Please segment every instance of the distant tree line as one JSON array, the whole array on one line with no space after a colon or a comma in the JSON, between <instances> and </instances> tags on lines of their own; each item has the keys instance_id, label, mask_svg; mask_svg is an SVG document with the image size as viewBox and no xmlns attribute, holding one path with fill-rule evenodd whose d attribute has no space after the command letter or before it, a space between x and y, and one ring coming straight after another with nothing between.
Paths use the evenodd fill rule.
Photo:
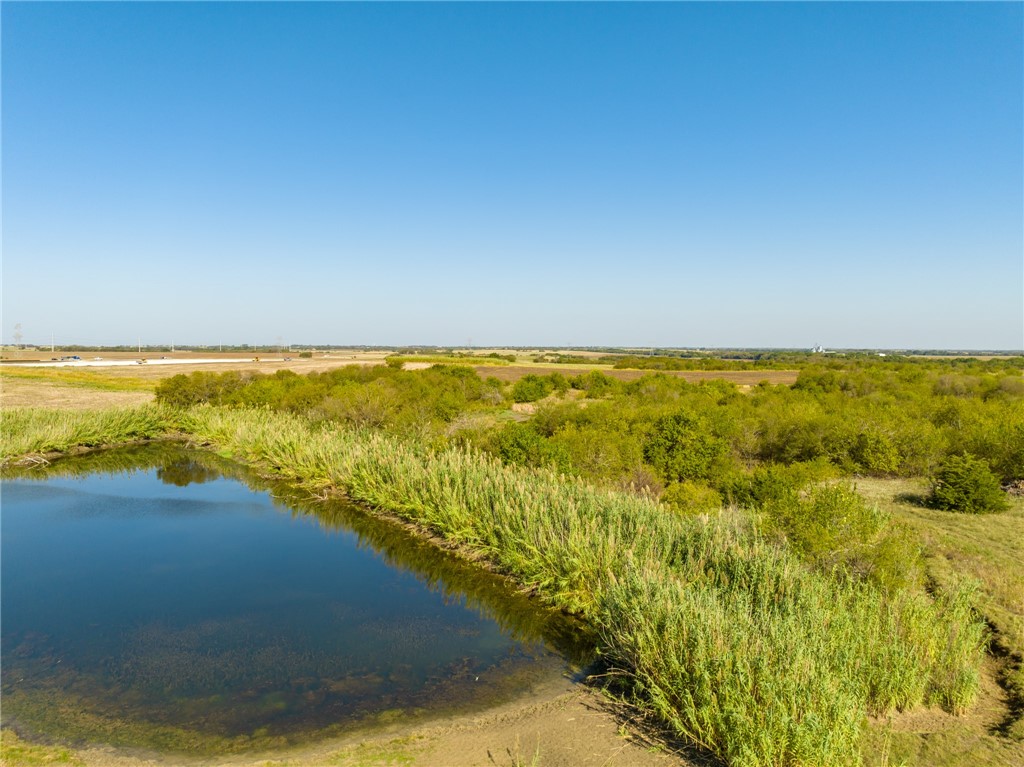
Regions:
<instances>
[{"instance_id":1,"label":"distant tree line","mask_svg":"<svg viewBox=\"0 0 1024 767\"><path fill-rule=\"evenodd\" d=\"M328 420L426 438L434 445L456 442L473 446L513 464L551 468L592 481L652 495L683 511L748 500L751 477L759 467L777 467L796 484L845 476L934 476L955 457L968 463L952 484L965 485L963 474L991 473L986 485L1024 481L1024 381L1022 360L909 360L863 357L805 367L792 386L760 385L745 393L725 380L691 383L656 372L627 383L595 371L568 377L557 373L528 375L511 384L479 377L471 368L455 365L408 372L391 366L351 366L324 373L243 374L198 372L166 379L157 389L157 400L172 405L212 404L270 407ZM525 420L505 419L511 403L533 403L534 413Z\"/></svg>"}]
</instances>

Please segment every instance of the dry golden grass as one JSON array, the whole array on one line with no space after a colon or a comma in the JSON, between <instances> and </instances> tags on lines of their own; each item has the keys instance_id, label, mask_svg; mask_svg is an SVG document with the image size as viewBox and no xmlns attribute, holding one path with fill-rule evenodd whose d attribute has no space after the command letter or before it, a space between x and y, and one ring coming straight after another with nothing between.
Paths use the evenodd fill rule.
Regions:
<instances>
[{"instance_id":1,"label":"dry golden grass","mask_svg":"<svg viewBox=\"0 0 1024 767\"><path fill-rule=\"evenodd\" d=\"M28 407L62 410L86 410L112 408L131 407L153 401L153 393L143 391L122 391L98 389L65 385L36 380L0 380L0 409Z\"/></svg>"},{"instance_id":2,"label":"dry golden grass","mask_svg":"<svg viewBox=\"0 0 1024 767\"><path fill-rule=\"evenodd\" d=\"M0 408L35 407L76 410L115 407L129 407L152 401L157 381L122 375L108 375L111 369L95 368L30 368L7 366L0 369Z\"/></svg>"},{"instance_id":3,"label":"dry golden grass","mask_svg":"<svg viewBox=\"0 0 1024 767\"><path fill-rule=\"evenodd\" d=\"M3 384L34 381L62 386L68 386L116 391L154 391L156 382L134 374L136 368L101 368L35 367L5 366L0 368L0 380Z\"/></svg>"}]
</instances>

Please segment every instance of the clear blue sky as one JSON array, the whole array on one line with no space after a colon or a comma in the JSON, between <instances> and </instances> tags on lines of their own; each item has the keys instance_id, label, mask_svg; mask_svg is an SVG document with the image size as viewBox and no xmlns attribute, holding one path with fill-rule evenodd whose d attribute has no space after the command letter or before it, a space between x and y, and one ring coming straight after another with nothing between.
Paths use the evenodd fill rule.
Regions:
<instances>
[{"instance_id":1,"label":"clear blue sky","mask_svg":"<svg viewBox=\"0 0 1024 767\"><path fill-rule=\"evenodd\" d=\"M1024 8L1021 4L384 4L2 3L3 342L20 322L25 342L90 343L298 343L732 346L1022 349L1024 340Z\"/></svg>"}]
</instances>

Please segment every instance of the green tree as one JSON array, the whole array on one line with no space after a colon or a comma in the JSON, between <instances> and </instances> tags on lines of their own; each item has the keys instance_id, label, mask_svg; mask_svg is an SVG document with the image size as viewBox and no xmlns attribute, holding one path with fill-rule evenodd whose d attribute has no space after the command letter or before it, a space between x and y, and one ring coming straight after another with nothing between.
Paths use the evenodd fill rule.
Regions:
<instances>
[{"instance_id":1,"label":"green tree","mask_svg":"<svg viewBox=\"0 0 1024 767\"><path fill-rule=\"evenodd\" d=\"M692 514L706 513L717 510L722 506L722 499L717 491L702 482L686 481L673 483L666 487L661 498L662 502L683 513Z\"/></svg>"},{"instance_id":2,"label":"green tree","mask_svg":"<svg viewBox=\"0 0 1024 767\"><path fill-rule=\"evenodd\" d=\"M727 463L729 447L726 441L712 433L704 419L690 412L683 411L656 419L644 445L643 452L644 460L658 471L665 482L681 482L687 480L708 480L720 473Z\"/></svg>"},{"instance_id":3,"label":"green tree","mask_svg":"<svg viewBox=\"0 0 1024 767\"><path fill-rule=\"evenodd\" d=\"M539 376L534 374L529 374L517 381L512 388L511 394L514 401L518 403L534 402L543 398L550 394L554 387L551 381L546 377Z\"/></svg>"},{"instance_id":4,"label":"green tree","mask_svg":"<svg viewBox=\"0 0 1024 767\"><path fill-rule=\"evenodd\" d=\"M1003 511L1010 505L1000 487L998 478L994 475L986 462L967 453L950 456L942 463L935 477L930 498L931 504L937 508L965 513L993 513Z\"/></svg>"},{"instance_id":5,"label":"green tree","mask_svg":"<svg viewBox=\"0 0 1024 767\"><path fill-rule=\"evenodd\" d=\"M602 397L618 388L618 382L614 379L598 371L592 371L586 374L580 374L569 379L572 388L587 392L587 396L593 398Z\"/></svg>"},{"instance_id":6,"label":"green tree","mask_svg":"<svg viewBox=\"0 0 1024 767\"><path fill-rule=\"evenodd\" d=\"M857 435L850 451L851 457L860 469L868 473L878 475L889 475L897 473L900 467L900 456L898 451L889 436L878 431L868 430Z\"/></svg>"},{"instance_id":7,"label":"green tree","mask_svg":"<svg viewBox=\"0 0 1024 767\"><path fill-rule=\"evenodd\" d=\"M502 429L491 434L490 449L506 463L535 467L551 467L565 472L569 467L569 461L562 446L554 446L527 424L519 423L509 423Z\"/></svg>"}]
</instances>

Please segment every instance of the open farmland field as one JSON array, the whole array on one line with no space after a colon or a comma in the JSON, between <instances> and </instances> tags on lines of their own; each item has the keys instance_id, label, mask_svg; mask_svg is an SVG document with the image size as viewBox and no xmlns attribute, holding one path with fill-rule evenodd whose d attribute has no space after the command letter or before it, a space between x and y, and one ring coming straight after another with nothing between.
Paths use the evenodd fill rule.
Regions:
<instances>
[{"instance_id":1,"label":"open farmland field","mask_svg":"<svg viewBox=\"0 0 1024 767\"><path fill-rule=\"evenodd\" d=\"M44 407L77 409L107 406L125 406L151 401L151 393L158 383L174 375L200 370L213 373L233 371L249 374L263 374L286 370L300 374L321 373L349 365L382 365L390 353L343 350L315 354L310 358L301 358L296 354L259 354L232 352L169 352L147 357L134 352L65 352L58 349L53 353L5 351L0 366L0 407ZM637 380L652 371L614 369L606 365L577 366L537 363L518 363L510 365L472 365L472 359L463 359L458 364L472 366L481 377L494 377L505 383L513 383L525 376L558 373L568 377L598 371L616 380L625 382ZM728 381L742 387L749 387L765 381L771 384L791 385L799 371L781 370L747 371L719 371L669 371L664 374L692 383L714 380ZM60 357L73 353L82 357L82 366L50 362L51 357ZM425 362L406 362L406 370L424 369L431 365ZM144 364L137 364L143 358L149 360ZM513 353L506 350L493 350L502 353Z\"/></svg>"},{"instance_id":2,"label":"open farmland field","mask_svg":"<svg viewBox=\"0 0 1024 767\"><path fill-rule=\"evenodd\" d=\"M110 374L136 378L159 379L189 369L200 369L192 366L200 365L202 370L254 370L272 373L280 368L306 372L320 371L348 364L382 364L388 353L351 350L340 350L324 353L315 353L311 358L301 358L298 352L224 352L210 351L194 352L190 351L142 353L132 352L67 352L59 349L52 353L5 351L0 362L0 373L6 369L20 369L23 364L42 365L25 370L87 370L96 367ZM80 363L62 363L51 359L74 354L82 358ZM147 363L139 364L144 358Z\"/></svg>"},{"instance_id":3,"label":"open farmland field","mask_svg":"<svg viewBox=\"0 0 1024 767\"><path fill-rule=\"evenodd\" d=\"M173 352L147 358L161 363L131 364L146 356L129 352L75 352L86 362L94 362L95 366L76 366L57 363L29 367L19 363L49 362L50 358L73 354L59 350L53 353L4 352L4 364L0 364L0 407L43 407L61 409L127 406L152 401L152 393L159 382L174 375L200 370L218 373L237 371L244 373L273 373L283 369L299 373L323 372L347 365L382 365L386 353L372 352L342 351L306 358L285 354L258 355L237 353ZM212 358L224 361L203 362Z\"/></svg>"}]
</instances>

